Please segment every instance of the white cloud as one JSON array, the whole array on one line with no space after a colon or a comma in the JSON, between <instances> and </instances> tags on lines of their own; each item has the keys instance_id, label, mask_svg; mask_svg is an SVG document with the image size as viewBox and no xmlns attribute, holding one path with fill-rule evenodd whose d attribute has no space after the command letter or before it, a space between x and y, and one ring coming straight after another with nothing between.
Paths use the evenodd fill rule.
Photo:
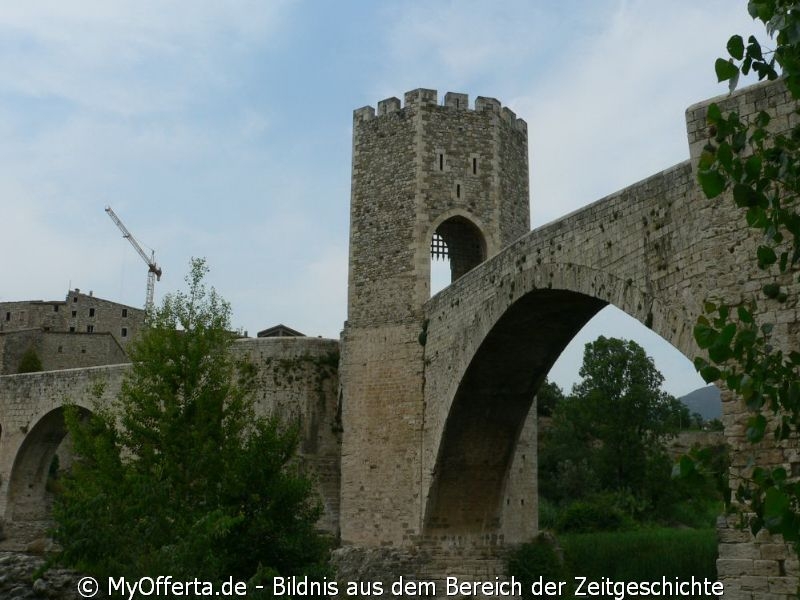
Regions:
<instances>
[{"instance_id":1,"label":"white cloud","mask_svg":"<svg viewBox=\"0 0 800 600\"><path fill-rule=\"evenodd\" d=\"M259 2L255 0L239 0L224 3L150 0L105 2L98 0L63 2L56 0L32 0L28 2L6 3L0 11L0 35L4 39L0 67L4 74L0 90L34 98L57 99L85 108L127 116L176 109L198 100L203 88L229 82L225 66L228 58L244 46L265 44L278 29L286 5L284 1Z\"/></svg>"}]
</instances>

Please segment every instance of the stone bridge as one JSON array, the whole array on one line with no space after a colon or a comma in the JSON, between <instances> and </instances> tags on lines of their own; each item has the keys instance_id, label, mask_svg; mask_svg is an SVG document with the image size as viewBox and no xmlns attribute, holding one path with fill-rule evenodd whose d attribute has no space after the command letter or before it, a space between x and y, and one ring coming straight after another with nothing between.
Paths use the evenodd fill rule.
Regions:
<instances>
[{"instance_id":1,"label":"stone bridge","mask_svg":"<svg viewBox=\"0 0 800 600\"><path fill-rule=\"evenodd\" d=\"M40 536L48 525L52 495L48 489L48 474L54 456L58 453L62 468L72 459L64 421L64 405L73 404L86 413L111 406L118 395L128 364L4 376L0 377L0 510L6 542L0 542L0 548L24 549L28 543ZM299 451L302 460L314 471L325 510L320 526L334 534L338 532L340 422L338 412L337 341L317 338L261 338L242 340L234 345L235 352L248 357L257 367L258 390L256 399L261 414L276 414L288 422L300 421L302 434Z\"/></svg>"},{"instance_id":2,"label":"stone bridge","mask_svg":"<svg viewBox=\"0 0 800 600\"><path fill-rule=\"evenodd\" d=\"M700 193L692 166L706 141L705 101L686 112L690 159L527 234L514 235L526 221L527 182L520 182L518 173L524 170L526 127L509 110L480 97L472 113L448 94L442 107L431 89L407 93L403 110L395 98L379 103L377 115L368 107L355 112L351 238L350 300L340 370L343 386L342 541L353 546L430 547L451 571L466 563L475 574L476 565L464 558L482 556L488 566L499 547L528 539L537 532L537 511L534 395L554 362L576 333L602 308L611 303L657 333L691 360L699 354L691 332L706 298L736 303L761 288L765 278L752 261L757 240L730 201L708 202ZM796 589L797 561L784 545L762 547L721 523L719 573L732 595L752 589L780 593ZM799 467L800 458L793 447L752 447L743 440L744 408L728 400L723 411L727 437L734 451L734 478L746 467L748 458ZM776 129L790 126L795 106L779 84L756 85L721 101L746 118L763 109L774 113ZM438 253L443 240L450 254L453 283L427 300L428 252ZM784 305L761 316L777 324L775 342L796 348L798 317L795 305ZM394 228L380 226L389 214ZM390 310L376 311L383 299Z\"/></svg>"}]
</instances>

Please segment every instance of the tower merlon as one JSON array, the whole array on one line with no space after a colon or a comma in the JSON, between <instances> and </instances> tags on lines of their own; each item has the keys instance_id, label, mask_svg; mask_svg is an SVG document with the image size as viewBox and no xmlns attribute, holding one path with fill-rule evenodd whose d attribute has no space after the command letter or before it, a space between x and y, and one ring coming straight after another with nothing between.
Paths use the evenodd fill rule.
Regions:
<instances>
[{"instance_id":1,"label":"tower merlon","mask_svg":"<svg viewBox=\"0 0 800 600\"><path fill-rule=\"evenodd\" d=\"M405 102L404 107L416 106L417 105L431 104L436 105L438 102L438 95L437 90L421 88L416 89L405 93L404 98Z\"/></svg>"},{"instance_id":2,"label":"tower merlon","mask_svg":"<svg viewBox=\"0 0 800 600\"><path fill-rule=\"evenodd\" d=\"M371 106L365 106L355 110L354 109L353 116L354 123L363 122L371 120L375 117L375 109Z\"/></svg>"},{"instance_id":3,"label":"tower merlon","mask_svg":"<svg viewBox=\"0 0 800 600\"><path fill-rule=\"evenodd\" d=\"M444 106L466 111L469 107L469 99L467 94L450 92L445 93Z\"/></svg>"},{"instance_id":4,"label":"tower merlon","mask_svg":"<svg viewBox=\"0 0 800 600\"><path fill-rule=\"evenodd\" d=\"M378 102L378 106L377 115L382 116L394 112L401 110L401 100L395 97L392 97Z\"/></svg>"},{"instance_id":5,"label":"tower merlon","mask_svg":"<svg viewBox=\"0 0 800 600\"><path fill-rule=\"evenodd\" d=\"M475 105L475 111L482 111L489 110L494 112L500 115L501 109L501 104L496 98L484 97L480 96L476 98Z\"/></svg>"}]
</instances>

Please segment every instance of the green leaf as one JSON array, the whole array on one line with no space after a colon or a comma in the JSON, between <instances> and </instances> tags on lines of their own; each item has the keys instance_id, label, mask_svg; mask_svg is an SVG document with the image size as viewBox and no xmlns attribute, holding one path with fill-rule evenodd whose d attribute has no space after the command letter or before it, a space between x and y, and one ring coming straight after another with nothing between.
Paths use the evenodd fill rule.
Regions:
<instances>
[{"instance_id":1,"label":"green leaf","mask_svg":"<svg viewBox=\"0 0 800 600\"><path fill-rule=\"evenodd\" d=\"M722 119L722 115L721 111L719 107L716 103L712 103L708 106L707 113L707 119L709 123L714 124L718 123Z\"/></svg>"},{"instance_id":2,"label":"green leaf","mask_svg":"<svg viewBox=\"0 0 800 600\"><path fill-rule=\"evenodd\" d=\"M744 323L753 323L753 316L744 306L740 306L737 308L737 312L739 320Z\"/></svg>"},{"instance_id":3,"label":"green leaf","mask_svg":"<svg viewBox=\"0 0 800 600\"><path fill-rule=\"evenodd\" d=\"M765 417L759 414L749 419L747 425L746 435L748 440L753 443L761 441L763 439L767 423Z\"/></svg>"},{"instance_id":4,"label":"green leaf","mask_svg":"<svg viewBox=\"0 0 800 600\"><path fill-rule=\"evenodd\" d=\"M739 75L739 69L733 62L720 58L718 58L715 63L715 71L719 82L730 80Z\"/></svg>"},{"instance_id":5,"label":"green leaf","mask_svg":"<svg viewBox=\"0 0 800 600\"><path fill-rule=\"evenodd\" d=\"M713 199L725 190L726 180L722 174L714 170L708 170L698 172L698 178L702 189L705 195L709 199Z\"/></svg>"},{"instance_id":6,"label":"green leaf","mask_svg":"<svg viewBox=\"0 0 800 600\"><path fill-rule=\"evenodd\" d=\"M750 207L758 205L758 194L751 186L741 183L735 183L733 190L733 194L734 200L739 207Z\"/></svg>"},{"instance_id":7,"label":"green leaf","mask_svg":"<svg viewBox=\"0 0 800 600\"><path fill-rule=\"evenodd\" d=\"M726 143L721 143L717 151L717 159L726 171L730 172L733 159L733 153L730 145Z\"/></svg>"},{"instance_id":8,"label":"green leaf","mask_svg":"<svg viewBox=\"0 0 800 600\"><path fill-rule=\"evenodd\" d=\"M727 44L727 49L730 55L734 58L738 60L742 60L744 53L744 43L743 38L739 35L733 35L729 40Z\"/></svg>"},{"instance_id":9,"label":"green leaf","mask_svg":"<svg viewBox=\"0 0 800 600\"><path fill-rule=\"evenodd\" d=\"M785 492L774 487L770 487L766 491L765 495L763 516L765 524L768 528L773 529L780 525L784 514L789 508L790 504L790 500L788 496Z\"/></svg>"},{"instance_id":10,"label":"green leaf","mask_svg":"<svg viewBox=\"0 0 800 600\"><path fill-rule=\"evenodd\" d=\"M701 349L707 349L713 342L717 334L715 329L705 325L699 324L695 326L693 331L695 340L697 341L698 345Z\"/></svg>"},{"instance_id":11,"label":"green leaf","mask_svg":"<svg viewBox=\"0 0 800 600\"><path fill-rule=\"evenodd\" d=\"M760 156L754 155L749 157L745 163L745 171L747 175L750 179L757 179L760 174L762 166L762 162Z\"/></svg>"},{"instance_id":12,"label":"green leaf","mask_svg":"<svg viewBox=\"0 0 800 600\"><path fill-rule=\"evenodd\" d=\"M777 260L777 256L773 249L768 246L762 246L764 245L758 247L757 252L757 256L759 267L764 268L767 266L774 264Z\"/></svg>"},{"instance_id":13,"label":"green leaf","mask_svg":"<svg viewBox=\"0 0 800 600\"><path fill-rule=\"evenodd\" d=\"M757 116L755 121L756 127L761 128L767 127L771 120L770 114L764 111L760 111Z\"/></svg>"},{"instance_id":14,"label":"green leaf","mask_svg":"<svg viewBox=\"0 0 800 600\"><path fill-rule=\"evenodd\" d=\"M780 293L780 285L775 283L771 283L763 286L762 290L766 297L773 299L777 298Z\"/></svg>"},{"instance_id":15,"label":"green leaf","mask_svg":"<svg viewBox=\"0 0 800 600\"><path fill-rule=\"evenodd\" d=\"M712 383L719 380L721 377L721 371L717 368L709 365L709 366L704 367L700 370L700 374L703 379L706 383Z\"/></svg>"},{"instance_id":16,"label":"green leaf","mask_svg":"<svg viewBox=\"0 0 800 600\"><path fill-rule=\"evenodd\" d=\"M791 410L797 410L800 406L800 382L796 381L792 381L789 386L788 393L788 404L787 408Z\"/></svg>"}]
</instances>

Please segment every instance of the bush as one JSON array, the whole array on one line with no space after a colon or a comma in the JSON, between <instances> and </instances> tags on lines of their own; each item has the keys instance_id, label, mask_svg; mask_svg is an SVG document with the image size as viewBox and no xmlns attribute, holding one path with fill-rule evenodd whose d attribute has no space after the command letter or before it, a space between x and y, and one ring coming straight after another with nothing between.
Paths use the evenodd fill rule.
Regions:
<instances>
[{"instance_id":1,"label":"bush","mask_svg":"<svg viewBox=\"0 0 800 600\"><path fill-rule=\"evenodd\" d=\"M539 503L539 530L552 530L556 528L560 514L557 506L545 498L540 496Z\"/></svg>"},{"instance_id":2,"label":"bush","mask_svg":"<svg viewBox=\"0 0 800 600\"><path fill-rule=\"evenodd\" d=\"M614 502L613 497L606 495L597 495L586 499L574 502L566 507L560 514L557 524L557 530L561 532L584 533L625 529L632 525L632 521Z\"/></svg>"},{"instance_id":3,"label":"bush","mask_svg":"<svg viewBox=\"0 0 800 600\"><path fill-rule=\"evenodd\" d=\"M22 356L17 371L18 374L38 372L43 371L43 365L38 355L33 347L30 347Z\"/></svg>"},{"instance_id":4,"label":"bush","mask_svg":"<svg viewBox=\"0 0 800 600\"><path fill-rule=\"evenodd\" d=\"M507 568L507 574L516 578L522 584L523 592L523 598L533 598L530 592L532 583L541 577L546 581L559 581L564 579L566 575L562 559L554 538L545 534L541 534L531 542L522 545L509 556Z\"/></svg>"}]
</instances>

